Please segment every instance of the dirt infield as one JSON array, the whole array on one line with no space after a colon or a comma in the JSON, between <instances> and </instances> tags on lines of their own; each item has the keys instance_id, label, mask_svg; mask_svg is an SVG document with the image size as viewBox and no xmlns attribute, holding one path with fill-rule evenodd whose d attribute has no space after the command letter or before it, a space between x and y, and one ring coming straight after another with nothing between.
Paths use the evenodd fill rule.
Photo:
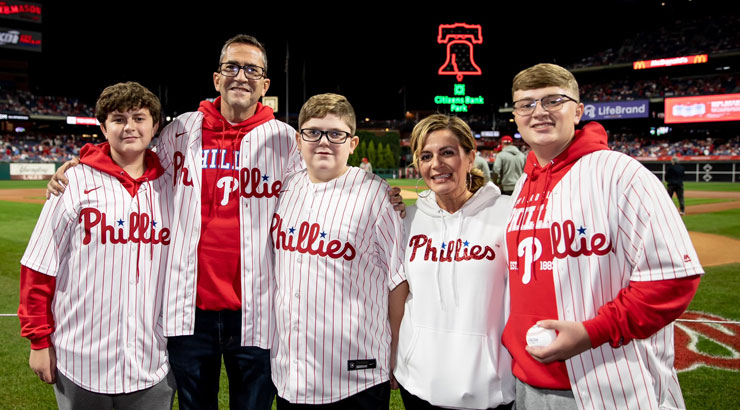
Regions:
<instances>
[{"instance_id":1,"label":"dirt infield","mask_svg":"<svg viewBox=\"0 0 740 410\"><path fill-rule=\"evenodd\" d=\"M0 200L19 202L42 204L45 202L45 189L0 189Z\"/></svg>"},{"instance_id":2,"label":"dirt infield","mask_svg":"<svg viewBox=\"0 0 740 410\"><path fill-rule=\"evenodd\" d=\"M689 232L703 266L712 266L740 262L740 255L737 251L740 247L740 241L722 236L696 232ZM686 191L685 196L689 198L710 198L731 199L732 201L719 203L688 206L686 210L687 214L694 214L712 212L729 209L740 208L740 192ZM42 204L45 200L45 189L8 189L0 191L0 200ZM414 190L402 189L401 194L404 199L414 199L418 197Z\"/></svg>"}]
</instances>

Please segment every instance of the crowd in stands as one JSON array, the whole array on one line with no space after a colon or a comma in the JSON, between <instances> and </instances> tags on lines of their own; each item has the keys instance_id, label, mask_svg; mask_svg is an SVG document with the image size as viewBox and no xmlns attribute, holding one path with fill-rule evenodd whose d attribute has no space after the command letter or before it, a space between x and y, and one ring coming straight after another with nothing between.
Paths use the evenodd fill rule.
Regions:
<instances>
[{"instance_id":1,"label":"crowd in stands","mask_svg":"<svg viewBox=\"0 0 740 410\"><path fill-rule=\"evenodd\" d=\"M78 135L61 135L39 136L27 135L19 136L12 134L0 134L0 145L2 148L0 155L0 162L64 162L75 157L79 157L80 148L89 142L97 143L102 141L102 135L99 139L89 138L84 138Z\"/></svg>"},{"instance_id":2,"label":"crowd in stands","mask_svg":"<svg viewBox=\"0 0 740 410\"><path fill-rule=\"evenodd\" d=\"M54 96L37 96L28 91L20 90L12 90L2 89L0 92L0 112L27 115L50 115L79 116L90 117L94 116L94 107L84 103L75 98Z\"/></svg>"},{"instance_id":3,"label":"crowd in stands","mask_svg":"<svg viewBox=\"0 0 740 410\"><path fill-rule=\"evenodd\" d=\"M587 83L580 86L581 100L594 102L658 98L668 97L736 93L740 92L740 75L732 73L712 76L673 78L664 75L656 80L642 80L616 79L606 83L596 84Z\"/></svg>"},{"instance_id":4,"label":"crowd in stands","mask_svg":"<svg viewBox=\"0 0 740 410\"><path fill-rule=\"evenodd\" d=\"M692 138L675 141L664 139L659 140L644 138L636 138L632 135L626 134L615 133L610 135L609 140L609 147L613 150L624 153L633 157L654 158L666 156L725 156L729 155L736 156L740 155L740 135L733 138L723 139L708 137L697 139Z\"/></svg>"},{"instance_id":5,"label":"crowd in stands","mask_svg":"<svg viewBox=\"0 0 740 410\"><path fill-rule=\"evenodd\" d=\"M712 54L726 52L740 49L740 31L736 29L740 24L740 16L723 15L701 17L689 20L678 20L673 23L652 31L647 30L638 32L635 36L624 40L619 47L609 48L590 56L583 58L570 68L600 66L624 63L630 63L635 61L701 54Z\"/></svg>"}]
</instances>

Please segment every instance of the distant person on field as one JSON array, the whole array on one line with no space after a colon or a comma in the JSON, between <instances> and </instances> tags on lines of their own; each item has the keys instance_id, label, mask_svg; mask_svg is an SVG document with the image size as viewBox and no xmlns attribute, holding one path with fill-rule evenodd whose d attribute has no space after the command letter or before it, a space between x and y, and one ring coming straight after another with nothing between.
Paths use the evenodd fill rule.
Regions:
<instances>
[{"instance_id":1,"label":"distant person on field","mask_svg":"<svg viewBox=\"0 0 740 410\"><path fill-rule=\"evenodd\" d=\"M369 162L368 158L362 158L361 165L360 163L359 168L367 172L372 174L373 172L372 164Z\"/></svg>"},{"instance_id":2,"label":"distant person on field","mask_svg":"<svg viewBox=\"0 0 740 410\"><path fill-rule=\"evenodd\" d=\"M685 214L684 189L683 182L685 173L685 169L682 165L678 163L678 157L674 156L671 160L671 165L668 166L666 170L665 179L667 183L667 188L669 196L672 198L674 193L676 194L679 204L681 215Z\"/></svg>"},{"instance_id":3,"label":"distant person on field","mask_svg":"<svg viewBox=\"0 0 740 410\"><path fill-rule=\"evenodd\" d=\"M484 183L487 183L491 181L491 173L488 162L481 155L479 151L476 151L475 160L474 158L473 166L481 171L483 175L484 179Z\"/></svg>"},{"instance_id":4,"label":"distant person on field","mask_svg":"<svg viewBox=\"0 0 740 410\"><path fill-rule=\"evenodd\" d=\"M513 145L513 138L507 135L501 138L502 150L496 157L493 168L493 172L495 176L495 182L501 189L503 194L507 195L511 195L514 189L516 184L523 172L526 157L517 147Z\"/></svg>"}]
</instances>

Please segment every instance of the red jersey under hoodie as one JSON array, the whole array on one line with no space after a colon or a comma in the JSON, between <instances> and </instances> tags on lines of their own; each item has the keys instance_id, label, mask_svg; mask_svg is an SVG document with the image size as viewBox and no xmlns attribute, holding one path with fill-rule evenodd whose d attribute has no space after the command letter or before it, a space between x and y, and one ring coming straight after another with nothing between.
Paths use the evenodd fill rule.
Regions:
<instances>
[{"instance_id":1,"label":"red jersey under hoodie","mask_svg":"<svg viewBox=\"0 0 740 410\"><path fill-rule=\"evenodd\" d=\"M272 109L259 103L254 115L239 123L233 124L226 120L220 112L221 96L213 102L202 101L198 110L204 114L202 125L202 160L201 233L198 251L198 275L196 305L199 309L215 311L222 310L241 310L240 232L239 215L239 159L241 143L246 134L256 127L275 118Z\"/></svg>"},{"instance_id":2,"label":"red jersey under hoodie","mask_svg":"<svg viewBox=\"0 0 740 410\"><path fill-rule=\"evenodd\" d=\"M56 282L56 277L46 275L22 265L20 279L20 300L18 314L21 325L21 336L30 339L32 349L36 350L51 347L51 340L50 336L55 326L51 308ZM159 178L164 172L157 155L150 150L146 150L144 158L146 169L141 177L134 179L112 160L110 144L106 142L98 145L87 144L80 150L80 163L84 164L113 176L120 182L133 197L138 193L140 185Z\"/></svg>"},{"instance_id":3,"label":"red jersey under hoodie","mask_svg":"<svg viewBox=\"0 0 740 410\"><path fill-rule=\"evenodd\" d=\"M544 167L540 166L533 151L529 153L524 170L526 179L515 202L512 219L507 229L507 245L509 261L511 312L501 339L513 357L512 367L514 375L525 383L538 388L557 389L571 389L564 360L543 364L537 361L525 350L527 330L537 322L541 320L558 318L552 269L553 256L549 222L545 218L549 198L553 189L579 159L586 155L599 150L608 150L606 130L599 124L592 122L575 132L573 140L564 151ZM684 311L693 296L699 281L699 275L687 278L660 281L632 282L612 301L601 307L596 317L583 323L594 347L607 342L616 347L635 339L648 337L669 323ZM690 290L676 292L671 289Z\"/></svg>"}]
</instances>

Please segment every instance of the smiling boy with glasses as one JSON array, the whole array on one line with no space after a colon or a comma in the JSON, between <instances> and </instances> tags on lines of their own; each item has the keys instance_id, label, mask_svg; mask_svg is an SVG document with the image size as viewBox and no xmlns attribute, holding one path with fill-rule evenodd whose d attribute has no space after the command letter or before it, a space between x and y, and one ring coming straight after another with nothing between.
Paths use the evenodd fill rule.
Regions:
<instances>
[{"instance_id":1,"label":"smiling boy with glasses","mask_svg":"<svg viewBox=\"0 0 740 410\"><path fill-rule=\"evenodd\" d=\"M503 342L512 355L516 387L516 409L563 408L686 408L673 365L673 322L690 303L703 272L685 227L657 177L631 157L608 150L606 131L597 123L590 123L577 130L584 108L579 101L578 84L571 73L554 64L538 64L519 73L513 80L514 117L523 139L531 148L523 174L514 191L515 206L507 228L511 301L511 313L503 334ZM553 342L544 346L530 339L529 329L537 325L537 332L558 331Z\"/></svg>"},{"instance_id":2,"label":"smiling boy with glasses","mask_svg":"<svg viewBox=\"0 0 740 410\"><path fill-rule=\"evenodd\" d=\"M332 409L387 409L390 395L391 346L396 337L404 300L395 300L393 296L405 294L394 290L406 285L403 269L403 223L387 197L388 184L379 177L347 164L348 157L357 146L354 111L345 97L334 94L322 94L310 98L301 109L296 141L308 168L286 179L270 229L275 254L277 345L271 350L273 379L278 391L278 409L299 408L303 405L320 405Z\"/></svg>"}]
</instances>

